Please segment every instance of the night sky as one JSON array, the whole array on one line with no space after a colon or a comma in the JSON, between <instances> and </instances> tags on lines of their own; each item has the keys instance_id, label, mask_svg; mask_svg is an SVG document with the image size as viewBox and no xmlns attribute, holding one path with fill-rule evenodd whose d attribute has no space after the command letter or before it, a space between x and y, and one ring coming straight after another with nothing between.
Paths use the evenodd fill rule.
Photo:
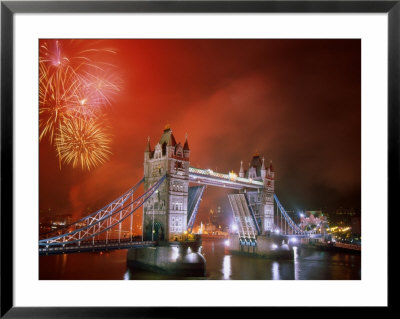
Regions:
<instances>
[{"instance_id":1,"label":"night sky","mask_svg":"<svg viewBox=\"0 0 400 319\"><path fill-rule=\"evenodd\" d=\"M106 111L112 136L112 155L106 163L88 172L66 165L60 166L54 147L46 140L40 141L40 178L39 183L40 209L45 210L49 208L61 213L70 213L76 218L85 215L86 208L99 209L134 185L143 175L143 160L147 137L150 136L152 149L161 136L165 125L169 123L177 141L183 143L187 132L190 151L190 166L212 169L224 173L233 170L238 173L242 159L246 168L256 150L268 163L272 159L276 180L276 193L284 207L289 210L329 210L341 207L359 209L361 205L361 40L83 40L74 43L69 50L74 50L79 46L87 48L113 48L117 53L109 56L109 63L114 65L122 88ZM198 220L205 220L209 210L219 205L228 210L227 190L208 187L203 197ZM70 41L61 41L62 47L68 52Z\"/></svg>"}]
</instances>

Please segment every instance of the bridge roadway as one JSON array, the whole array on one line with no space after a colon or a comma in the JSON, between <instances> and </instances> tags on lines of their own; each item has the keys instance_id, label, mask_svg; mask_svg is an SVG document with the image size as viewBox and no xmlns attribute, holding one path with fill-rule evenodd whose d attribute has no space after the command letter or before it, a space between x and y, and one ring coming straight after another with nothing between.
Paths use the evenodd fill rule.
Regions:
<instances>
[{"instance_id":1,"label":"bridge roadway","mask_svg":"<svg viewBox=\"0 0 400 319\"><path fill-rule=\"evenodd\" d=\"M43 247L39 248L39 255L50 255L68 253L91 252L105 251L122 249L135 248L152 247L156 245L156 241L133 241L130 239L109 239L108 241L104 240L87 241L83 241L79 244L70 244L62 246L55 246Z\"/></svg>"},{"instance_id":2,"label":"bridge roadway","mask_svg":"<svg viewBox=\"0 0 400 319\"><path fill-rule=\"evenodd\" d=\"M264 186L262 181L258 181L247 178L239 177L234 173L224 174L212 171L211 169L202 169L191 167L189 167L189 180L194 183L205 185L209 185L229 188L232 189L240 189L247 188L262 189Z\"/></svg>"}]
</instances>

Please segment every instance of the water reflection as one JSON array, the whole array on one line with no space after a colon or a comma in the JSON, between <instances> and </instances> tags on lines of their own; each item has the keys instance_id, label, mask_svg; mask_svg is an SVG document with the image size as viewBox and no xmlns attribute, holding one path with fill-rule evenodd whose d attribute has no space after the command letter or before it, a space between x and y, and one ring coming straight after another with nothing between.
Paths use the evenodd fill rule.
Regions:
<instances>
[{"instance_id":1,"label":"water reflection","mask_svg":"<svg viewBox=\"0 0 400 319\"><path fill-rule=\"evenodd\" d=\"M172 247L172 249L171 258L170 258L172 262L175 262L179 256L179 248L177 247Z\"/></svg>"},{"instance_id":2,"label":"water reflection","mask_svg":"<svg viewBox=\"0 0 400 319\"><path fill-rule=\"evenodd\" d=\"M361 256L342 253L325 252L295 247L294 251L294 260L274 260L233 255L226 250L224 241L210 241L204 240L198 251L206 258L206 277L202 279L256 280L361 280ZM171 276L162 275L136 269L128 269L126 265L127 249L102 253L93 253L70 254L51 256L39 256L39 279L44 280L48 279L53 280L61 279L66 280L125 280L186 279L195 279L193 278L171 278ZM171 254L171 260L176 260L180 255L179 247L175 247Z\"/></svg>"},{"instance_id":3,"label":"water reflection","mask_svg":"<svg viewBox=\"0 0 400 319\"><path fill-rule=\"evenodd\" d=\"M62 254L61 257L61 267L62 273L65 273L67 262L67 256L69 255L65 254Z\"/></svg>"},{"instance_id":4,"label":"water reflection","mask_svg":"<svg viewBox=\"0 0 400 319\"><path fill-rule=\"evenodd\" d=\"M275 262L272 263L272 279L275 280L280 280L279 267L279 263L275 261Z\"/></svg>"},{"instance_id":5,"label":"water reflection","mask_svg":"<svg viewBox=\"0 0 400 319\"><path fill-rule=\"evenodd\" d=\"M230 255L226 255L225 257L224 255L222 271L223 275L223 279L230 279L231 273L231 257Z\"/></svg>"},{"instance_id":6,"label":"water reflection","mask_svg":"<svg viewBox=\"0 0 400 319\"><path fill-rule=\"evenodd\" d=\"M298 252L298 247L293 247L294 255L294 279L297 280L299 279L299 262L298 257L299 259Z\"/></svg>"}]
</instances>

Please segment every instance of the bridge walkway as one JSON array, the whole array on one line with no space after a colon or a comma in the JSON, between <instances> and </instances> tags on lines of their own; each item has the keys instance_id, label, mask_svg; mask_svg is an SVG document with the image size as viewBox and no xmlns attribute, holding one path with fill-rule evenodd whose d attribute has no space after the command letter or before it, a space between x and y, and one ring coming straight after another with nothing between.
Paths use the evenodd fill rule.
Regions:
<instances>
[{"instance_id":1,"label":"bridge walkway","mask_svg":"<svg viewBox=\"0 0 400 319\"><path fill-rule=\"evenodd\" d=\"M133 241L130 239L113 239L108 241L104 240L100 240L90 241L84 241L79 244L70 244L63 246L57 246L39 247L39 255L49 255L69 253L88 252L108 251L113 250L133 248L137 248L152 247L156 245L156 241Z\"/></svg>"}]
</instances>

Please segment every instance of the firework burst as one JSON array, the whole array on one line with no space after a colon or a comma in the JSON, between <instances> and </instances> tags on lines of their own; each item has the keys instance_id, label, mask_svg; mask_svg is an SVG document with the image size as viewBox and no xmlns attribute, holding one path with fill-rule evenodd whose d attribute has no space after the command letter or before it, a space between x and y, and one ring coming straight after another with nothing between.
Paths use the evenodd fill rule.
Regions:
<instances>
[{"instance_id":1,"label":"firework burst","mask_svg":"<svg viewBox=\"0 0 400 319\"><path fill-rule=\"evenodd\" d=\"M86 95L91 102L98 107L106 106L110 106L115 95L120 92L120 81L114 72L108 71L101 72L95 71L89 73L88 71L81 79L85 86Z\"/></svg>"},{"instance_id":2,"label":"firework burst","mask_svg":"<svg viewBox=\"0 0 400 319\"><path fill-rule=\"evenodd\" d=\"M110 147L111 139L103 123L97 119L90 119L86 120L81 118L72 118L64 121L63 125L61 125L55 137L55 141L56 149L61 161L66 164L72 164L73 168L79 167L83 170L90 170L105 162L111 154L111 149Z\"/></svg>"},{"instance_id":3,"label":"firework burst","mask_svg":"<svg viewBox=\"0 0 400 319\"><path fill-rule=\"evenodd\" d=\"M100 126L104 117L105 108L110 106L114 97L120 90L120 82L115 74L114 65L101 61L102 56L117 53L109 49L77 49L79 43L82 48L82 42L72 40L68 41L49 40L40 44L39 57L39 141L47 136L51 144L55 146L60 162L67 164L71 163L74 168L79 166L83 169L90 169L97 166L105 161L111 153L109 148L110 138ZM70 148L67 143L74 143ZM66 49L61 44L66 44Z\"/></svg>"},{"instance_id":4,"label":"firework burst","mask_svg":"<svg viewBox=\"0 0 400 319\"><path fill-rule=\"evenodd\" d=\"M79 82L76 78L74 73L69 67L64 70L58 70L55 72L49 72L45 65L40 65L41 75L39 79L40 86L39 95L39 121L40 133L39 138L41 141L46 134L52 143L55 131L63 122L67 118L73 115L72 109L73 111L72 105L76 104L76 93L79 89Z\"/></svg>"},{"instance_id":5,"label":"firework burst","mask_svg":"<svg viewBox=\"0 0 400 319\"><path fill-rule=\"evenodd\" d=\"M104 54L116 53L115 51L107 49L88 49L79 51L75 54L68 55L63 50L59 41L44 42L40 47L39 62L39 90L40 122L40 140L47 135L52 143L55 130L66 117L76 116L80 117L91 118L101 115L104 106L110 106L112 97L120 90L120 84L116 79L115 72L111 71L114 66L108 63L97 61ZM70 41L69 44L71 45L75 41ZM71 47L69 51L75 51Z\"/></svg>"}]
</instances>

